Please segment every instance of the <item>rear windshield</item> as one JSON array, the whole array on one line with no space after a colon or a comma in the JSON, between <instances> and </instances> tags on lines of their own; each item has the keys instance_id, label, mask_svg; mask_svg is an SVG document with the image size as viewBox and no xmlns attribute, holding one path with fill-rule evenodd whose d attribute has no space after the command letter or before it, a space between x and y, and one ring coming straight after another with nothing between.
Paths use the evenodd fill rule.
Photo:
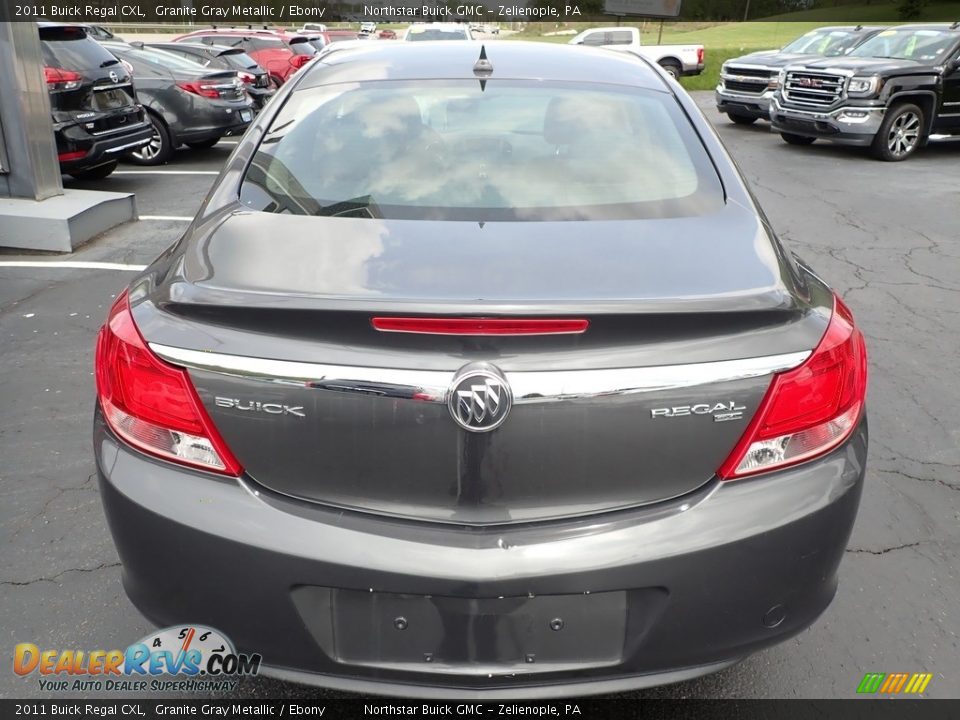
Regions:
<instances>
[{"instance_id":1,"label":"rear windshield","mask_svg":"<svg viewBox=\"0 0 960 720\"><path fill-rule=\"evenodd\" d=\"M290 41L290 47L294 54L301 55L314 55L318 52L318 48L314 45L306 38L295 38Z\"/></svg>"},{"instance_id":2,"label":"rear windshield","mask_svg":"<svg viewBox=\"0 0 960 720\"><path fill-rule=\"evenodd\" d=\"M95 41L88 37L84 29L72 27L49 27L40 29L41 47L45 65L72 70L97 69L111 66L119 62L114 56Z\"/></svg>"},{"instance_id":3,"label":"rear windshield","mask_svg":"<svg viewBox=\"0 0 960 720\"><path fill-rule=\"evenodd\" d=\"M177 54L154 48L125 47L116 49L117 54L129 59L159 65L168 69L195 72L203 67L203 61L199 59L188 59Z\"/></svg>"},{"instance_id":4,"label":"rear windshield","mask_svg":"<svg viewBox=\"0 0 960 720\"><path fill-rule=\"evenodd\" d=\"M628 30L622 30L620 31L592 32L587 34L583 39L583 44L590 46L623 45L631 45L633 42L633 34Z\"/></svg>"},{"instance_id":5,"label":"rear windshield","mask_svg":"<svg viewBox=\"0 0 960 720\"><path fill-rule=\"evenodd\" d=\"M885 30L864 43L851 52L851 56L905 59L926 62L940 62L947 59L947 51L957 43L957 33L937 30Z\"/></svg>"},{"instance_id":6,"label":"rear windshield","mask_svg":"<svg viewBox=\"0 0 960 720\"><path fill-rule=\"evenodd\" d=\"M406 36L406 40L410 41L467 40L467 35L465 30L456 28L445 29L437 28L420 28L415 26L409 29Z\"/></svg>"},{"instance_id":7,"label":"rear windshield","mask_svg":"<svg viewBox=\"0 0 960 720\"><path fill-rule=\"evenodd\" d=\"M804 35L785 46L782 51L788 53L809 54L830 57L845 55L857 44L860 34L841 30L815 30Z\"/></svg>"},{"instance_id":8,"label":"rear windshield","mask_svg":"<svg viewBox=\"0 0 960 720\"><path fill-rule=\"evenodd\" d=\"M384 218L490 220L562 220L692 216L715 212L725 201L719 178L695 131L671 94L625 87L490 79L462 81L376 82L319 86L294 93L274 120L247 170L239 199L250 208L273 213Z\"/></svg>"},{"instance_id":9,"label":"rear windshield","mask_svg":"<svg viewBox=\"0 0 960 720\"><path fill-rule=\"evenodd\" d=\"M230 67L240 69L251 69L257 66L256 61L246 53L239 50L230 50L221 53L217 56Z\"/></svg>"}]
</instances>

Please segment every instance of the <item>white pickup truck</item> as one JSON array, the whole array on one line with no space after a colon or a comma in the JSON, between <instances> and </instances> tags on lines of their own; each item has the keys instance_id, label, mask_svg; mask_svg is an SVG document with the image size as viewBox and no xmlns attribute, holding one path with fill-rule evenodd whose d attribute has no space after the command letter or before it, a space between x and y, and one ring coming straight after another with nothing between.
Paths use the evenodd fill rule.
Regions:
<instances>
[{"instance_id":1,"label":"white pickup truck","mask_svg":"<svg viewBox=\"0 0 960 720\"><path fill-rule=\"evenodd\" d=\"M704 70L704 46L695 44L683 45L662 45L646 46L642 45L640 31L635 27L607 27L586 29L570 40L568 44L598 47L632 53L645 58L660 65L664 70L675 78L691 75L699 75Z\"/></svg>"}]
</instances>

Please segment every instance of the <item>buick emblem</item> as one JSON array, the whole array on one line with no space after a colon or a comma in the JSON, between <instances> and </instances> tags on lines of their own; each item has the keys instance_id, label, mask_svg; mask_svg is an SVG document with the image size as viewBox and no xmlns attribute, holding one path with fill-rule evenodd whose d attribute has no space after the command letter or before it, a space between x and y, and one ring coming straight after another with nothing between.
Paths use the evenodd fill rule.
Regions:
<instances>
[{"instance_id":1,"label":"buick emblem","mask_svg":"<svg viewBox=\"0 0 960 720\"><path fill-rule=\"evenodd\" d=\"M113 83L119 83L120 79L119 75L114 71L110 71L109 73L109 77Z\"/></svg>"},{"instance_id":2,"label":"buick emblem","mask_svg":"<svg viewBox=\"0 0 960 720\"><path fill-rule=\"evenodd\" d=\"M489 432L503 423L510 411L512 404L512 392L506 379L496 367L485 363L466 366L458 373L451 384L448 399L448 408L455 422L466 430L473 432Z\"/></svg>"}]
</instances>

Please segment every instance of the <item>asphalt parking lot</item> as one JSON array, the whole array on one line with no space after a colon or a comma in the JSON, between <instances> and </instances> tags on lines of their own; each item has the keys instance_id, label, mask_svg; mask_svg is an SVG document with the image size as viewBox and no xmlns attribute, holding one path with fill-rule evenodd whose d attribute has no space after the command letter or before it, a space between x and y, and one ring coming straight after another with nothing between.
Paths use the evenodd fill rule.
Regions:
<instances>
[{"instance_id":1,"label":"asphalt parking lot","mask_svg":"<svg viewBox=\"0 0 960 720\"><path fill-rule=\"evenodd\" d=\"M902 164L873 162L864 152L818 144L804 149L786 145L762 123L747 127L732 125L714 111L709 93L695 94L742 169L780 236L848 300L869 341L871 374L869 397L871 456L861 510L842 568L839 595L823 617L802 635L713 676L635 694L645 698L851 698L864 672L932 672L927 697L960 697L960 600L960 376L956 366L960 343L960 144L933 146ZM95 334L111 302L135 271L177 239L234 145L228 140L208 151L179 151L173 163L155 170L126 165L105 181L69 186L136 192L141 221L116 228L68 257L0 253L0 534L4 550L0 574L0 646L9 654L17 642L32 642L43 648L109 649L126 647L152 629L127 600L120 585L121 570L99 503L90 444L90 422L94 399L91 357ZM235 696L303 698L341 696L259 677L240 684ZM0 673L0 697L43 697L35 677L19 678L9 671ZM88 262L87 267L32 267L15 263Z\"/></svg>"}]
</instances>

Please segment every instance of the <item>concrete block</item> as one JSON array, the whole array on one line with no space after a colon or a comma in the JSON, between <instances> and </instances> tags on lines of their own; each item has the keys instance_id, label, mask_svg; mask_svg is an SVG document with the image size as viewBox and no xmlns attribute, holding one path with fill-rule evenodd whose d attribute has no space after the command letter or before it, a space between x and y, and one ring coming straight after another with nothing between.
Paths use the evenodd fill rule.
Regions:
<instances>
[{"instance_id":1,"label":"concrete block","mask_svg":"<svg viewBox=\"0 0 960 720\"><path fill-rule=\"evenodd\" d=\"M107 192L73 189L66 189L63 194L40 201L21 199L0 198L0 247L66 252L70 252L94 237L117 225L137 219L135 196L130 193Z\"/></svg>"}]
</instances>

